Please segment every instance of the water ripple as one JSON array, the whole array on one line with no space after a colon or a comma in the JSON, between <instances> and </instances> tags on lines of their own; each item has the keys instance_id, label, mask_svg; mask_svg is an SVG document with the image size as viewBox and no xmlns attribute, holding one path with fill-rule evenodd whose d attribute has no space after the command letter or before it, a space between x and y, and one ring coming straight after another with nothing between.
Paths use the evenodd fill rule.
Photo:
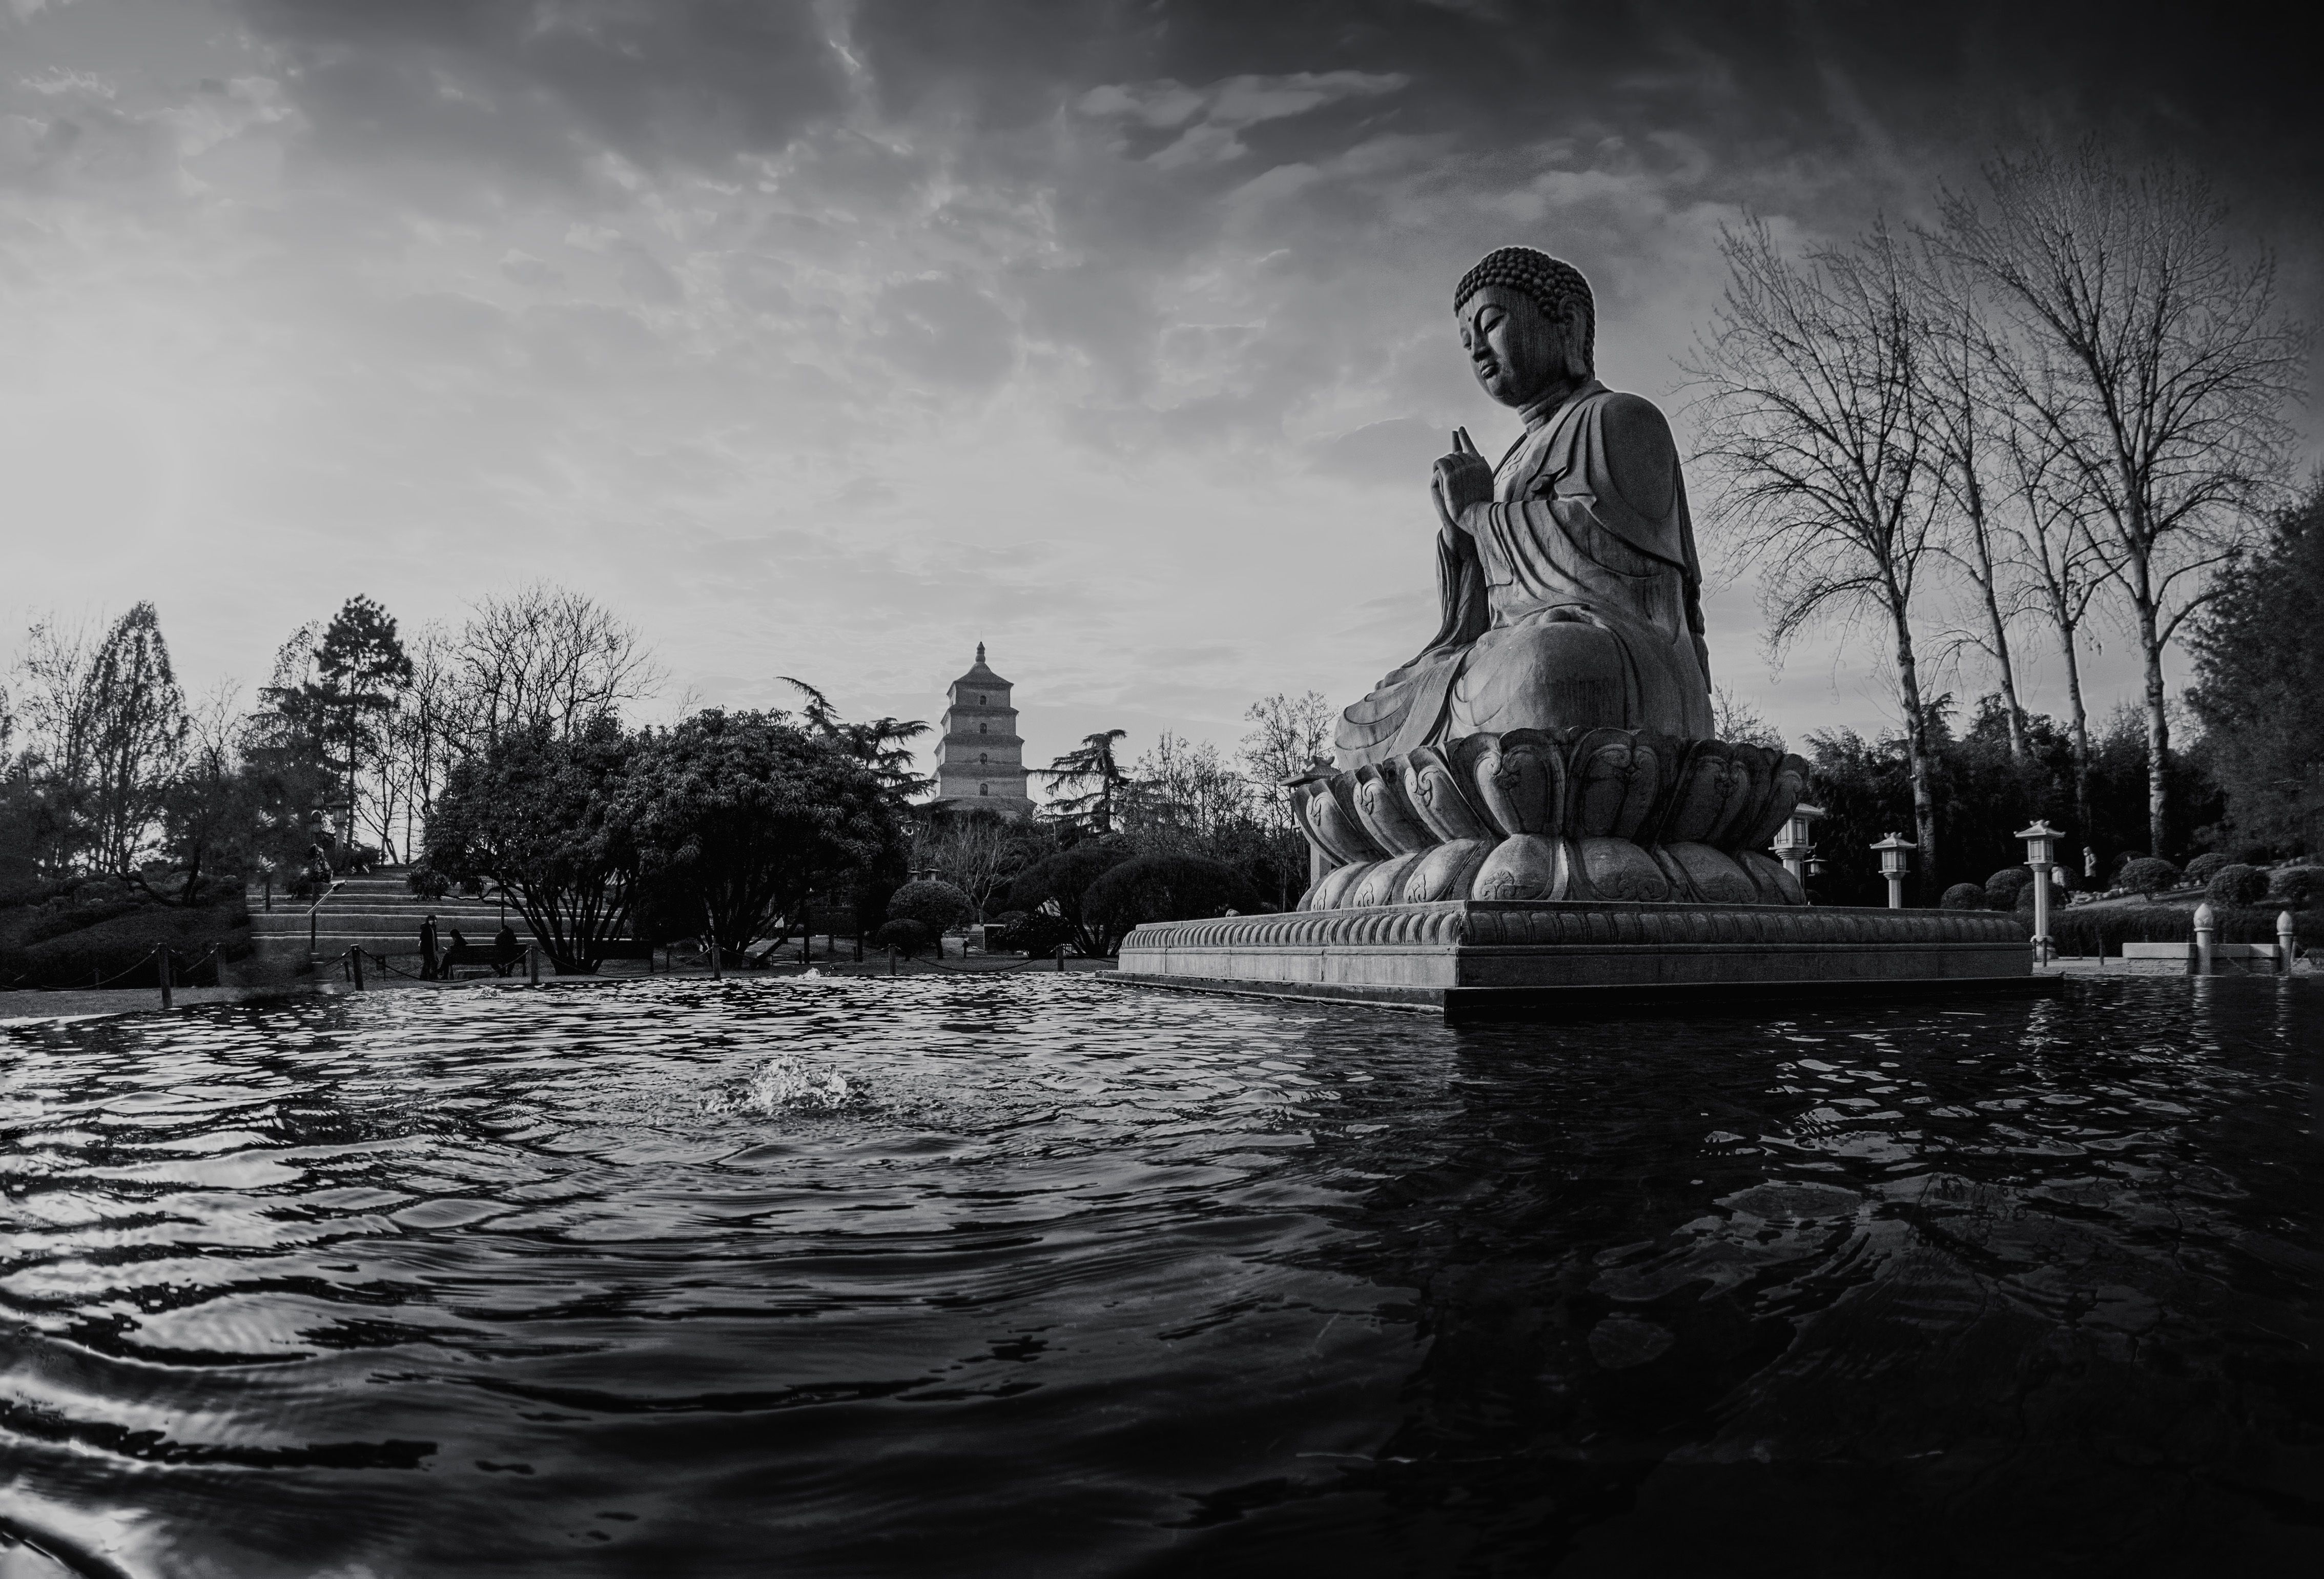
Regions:
<instances>
[{"instance_id":1,"label":"water ripple","mask_svg":"<svg viewBox=\"0 0 2324 1579\"><path fill-rule=\"evenodd\" d=\"M0 1572L263 1575L578 1573L1663 1572L1782 1551L1788 1573L1858 1573L1869 1541L1903 1574L2170 1566L2267 1571L2324 1521L2305 1456L2324 1424L2313 1236L2319 995L2310 982L2117 983L2059 1001L1455 1030L1405 1016L1136 993L1071 975L982 979L650 981L587 990L375 996L1 1028Z\"/></svg>"}]
</instances>

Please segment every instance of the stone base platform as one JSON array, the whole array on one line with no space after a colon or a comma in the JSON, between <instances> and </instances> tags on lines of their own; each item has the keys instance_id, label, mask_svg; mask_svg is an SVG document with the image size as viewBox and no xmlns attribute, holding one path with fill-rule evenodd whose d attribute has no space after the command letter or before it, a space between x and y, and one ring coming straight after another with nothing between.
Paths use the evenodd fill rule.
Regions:
<instances>
[{"instance_id":1,"label":"stone base platform","mask_svg":"<svg viewBox=\"0 0 2324 1579\"><path fill-rule=\"evenodd\" d=\"M1122 944L1115 980L1137 985L1257 995L1333 999L1442 1011L1451 1018L1578 1006L1580 1001L1720 1003L1746 994L1807 1001L1841 994L1961 991L2055 992L2056 979L2035 975L2023 924L2007 915L1957 911L1651 903L1451 900L1433 903L1176 922L1137 928Z\"/></svg>"}]
</instances>

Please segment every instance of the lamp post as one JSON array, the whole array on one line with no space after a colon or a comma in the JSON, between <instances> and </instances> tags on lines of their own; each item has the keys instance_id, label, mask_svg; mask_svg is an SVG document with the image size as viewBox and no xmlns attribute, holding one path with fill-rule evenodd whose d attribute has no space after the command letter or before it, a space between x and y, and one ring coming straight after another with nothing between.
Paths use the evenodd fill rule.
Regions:
<instances>
[{"instance_id":1,"label":"lamp post","mask_svg":"<svg viewBox=\"0 0 2324 1579\"><path fill-rule=\"evenodd\" d=\"M1918 848L1915 844L1904 840L1899 834L1892 833L1870 847L1879 855L1881 872L1886 880L1888 888L1887 906L1891 909L1904 909L1903 887L1907 869L1907 853Z\"/></svg>"},{"instance_id":2,"label":"lamp post","mask_svg":"<svg viewBox=\"0 0 2324 1579\"><path fill-rule=\"evenodd\" d=\"M2036 965L2046 965L2052 958L2053 945L2050 931L2050 874L2053 863L2056 841L2062 836L2039 817L2012 836L2026 842L2026 863L2033 873L2034 921L2033 943Z\"/></svg>"},{"instance_id":3,"label":"lamp post","mask_svg":"<svg viewBox=\"0 0 2324 1579\"><path fill-rule=\"evenodd\" d=\"M1815 853L1812 836L1812 824L1827 815L1823 808L1803 802L1795 805L1779 840L1773 847L1773 852L1784 866L1803 887L1810 870L1810 863Z\"/></svg>"}]
</instances>

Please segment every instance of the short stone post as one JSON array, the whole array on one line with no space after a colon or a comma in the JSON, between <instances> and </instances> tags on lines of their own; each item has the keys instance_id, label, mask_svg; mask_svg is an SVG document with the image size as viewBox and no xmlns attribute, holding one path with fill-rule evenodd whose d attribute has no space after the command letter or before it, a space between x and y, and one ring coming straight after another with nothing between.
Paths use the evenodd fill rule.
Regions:
<instances>
[{"instance_id":1,"label":"short stone post","mask_svg":"<svg viewBox=\"0 0 2324 1579\"><path fill-rule=\"evenodd\" d=\"M2281 911L2276 920L2277 955L2277 973L2288 974L2292 972L2296 946L2296 927L2292 912L2287 909Z\"/></svg>"},{"instance_id":2,"label":"short stone post","mask_svg":"<svg viewBox=\"0 0 2324 1579\"><path fill-rule=\"evenodd\" d=\"M527 946L527 963L528 981L530 985L539 986L540 980L540 947L537 941Z\"/></svg>"},{"instance_id":3,"label":"short stone post","mask_svg":"<svg viewBox=\"0 0 2324 1579\"><path fill-rule=\"evenodd\" d=\"M2193 915L2196 956L2195 974L2207 977L2213 974L2217 930L2215 911L2207 900L2199 905Z\"/></svg>"},{"instance_id":4,"label":"short stone post","mask_svg":"<svg viewBox=\"0 0 2324 1579\"><path fill-rule=\"evenodd\" d=\"M358 945L350 946L347 955L353 985L355 991L360 992L365 989L364 951Z\"/></svg>"},{"instance_id":5,"label":"short stone post","mask_svg":"<svg viewBox=\"0 0 2324 1579\"><path fill-rule=\"evenodd\" d=\"M173 1008L173 967L171 951L166 946L158 950L159 983L161 1006L165 1011Z\"/></svg>"}]
</instances>

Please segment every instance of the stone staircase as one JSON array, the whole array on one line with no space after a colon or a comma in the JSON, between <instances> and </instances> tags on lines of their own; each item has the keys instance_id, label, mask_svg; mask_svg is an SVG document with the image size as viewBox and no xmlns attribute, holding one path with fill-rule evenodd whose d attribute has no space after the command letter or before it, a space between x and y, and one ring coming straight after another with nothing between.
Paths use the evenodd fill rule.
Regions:
<instances>
[{"instance_id":1,"label":"stone staircase","mask_svg":"<svg viewBox=\"0 0 2324 1579\"><path fill-rule=\"evenodd\" d=\"M488 949L501 924L502 910L497 900L474 900L454 893L437 900L423 900L410 893L404 868L385 868L367 875L345 878L314 912L310 946L309 900L293 900L278 891L272 912L264 908L263 890L254 884L246 892L252 941L259 962L278 968L303 965L311 955L325 961L337 961L354 945L392 960L401 968L417 972L420 925L431 912L437 919L439 948L449 948L452 930L458 928L471 946ZM512 907L506 916L521 946L534 941L522 916Z\"/></svg>"}]
</instances>

